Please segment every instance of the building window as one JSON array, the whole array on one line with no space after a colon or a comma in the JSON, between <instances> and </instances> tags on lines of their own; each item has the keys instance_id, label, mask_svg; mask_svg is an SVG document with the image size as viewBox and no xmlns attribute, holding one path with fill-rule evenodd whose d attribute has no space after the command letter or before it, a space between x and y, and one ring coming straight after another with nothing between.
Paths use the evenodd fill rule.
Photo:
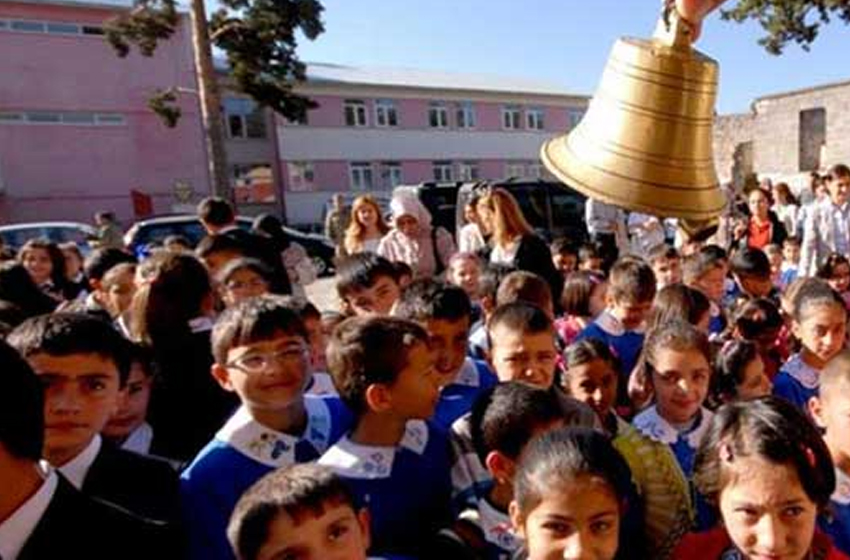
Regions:
<instances>
[{"instance_id":1,"label":"building window","mask_svg":"<svg viewBox=\"0 0 850 560\"><path fill-rule=\"evenodd\" d=\"M371 163L350 163L350 184L352 190L372 190L374 187L373 172Z\"/></svg>"},{"instance_id":2,"label":"building window","mask_svg":"<svg viewBox=\"0 0 850 560\"><path fill-rule=\"evenodd\" d=\"M431 128L448 128L448 111L444 103L438 102L430 103L429 110L429 124Z\"/></svg>"},{"instance_id":3,"label":"building window","mask_svg":"<svg viewBox=\"0 0 850 560\"><path fill-rule=\"evenodd\" d=\"M505 168L505 172L506 178L525 178L525 164L521 163L508 163Z\"/></svg>"},{"instance_id":4,"label":"building window","mask_svg":"<svg viewBox=\"0 0 850 560\"><path fill-rule=\"evenodd\" d=\"M461 181L474 181L479 179L479 168L477 162L461 162L458 167L458 179Z\"/></svg>"},{"instance_id":5,"label":"building window","mask_svg":"<svg viewBox=\"0 0 850 560\"><path fill-rule=\"evenodd\" d=\"M268 204L275 202L275 188L274 177L271 165L267 163L256 163L252 164L239 164L232 166L232 177L235 201L239 203Z\"/></svg>"},{"instance_id":6,"label":"building window","mask_svg":"<svg viewBox=\"0 0 850 560\"><path fill-rule=\"evenodd\" d=\"M67 35L103 35L103 30L101 26L87 24L64 22L55 22L24 20L16 20L0 19L0 31L15 31L31 33L66 34Z\"/></svg>"},{"instance_id":7,"label":"building window","mask_svg":"<svg viewBox=\"0 0 850 560\"><path fill-rule=\"evenodd\" d=\"M539 163L529 163L527 166L527 170L526 174L528 178L537 179L541 179L544 173L543 166Z\"/></svg>"},{"instance_id":8,"label":"building window","mask_svg":"<svg viewBox=\"0 0 850 560\"><path fill-rule=\"evenodd\" d=\"M528 109L526 112L526 125L529 130L544 130L544 111L541 109Z\"/></svg>"},{"instance_id":9,"label":"building window","mask_svg":"<svg viewBox=\"0 0 850 560\"><path fill-rule=\"evenodd\" d=\"M232 139L263 139L267 137L266 120L265 112L253 100L242 98L225 98L223 103L228 135Z\"/></svg>"},{"instance_id":10,"label":"building window","mask_svg":"<svg viewBox=\"0 0 850 560\"><path fill-rule=\"evenodd\" d=\"M366 104L361 100L346 100L344 103L344 109L345 125L351 127L363 127L367 126Z\"/></svg>"},{"instance_id":11,"label":"building window","mask_svg":"<svg viewBox=\"0 0 850 560\"><path fill-rule=\"evenodd\" d=\"M0 111L0 124L60 125L95 126L120 126L126 124L126 119L124 115L116 113L74 112L38 111Z\"/></svg>"},{"instance_id":12,"label":"building window","mask_svg":"<svg viewBox=\"0 0 850 560\"><path fill-rule=\"evenodd\" d=\"M394 101L388 100L377 100L375 106L375 124L379 127L394 127L398 126L398 115L397 108Z\"/></svg>"},{"instance_id":13,"label":"building window","mask_svg":"<svg viewBox=\"0 0 850 560\"><path fill-rule=\"evenodd\" d=\"M576 108L567 108L568 126L568 130L572 130L574 128L579 124L584 115L585 111L584 109Z\"/></svg>"},{"instance_id":14,"label":"building window","mask_svg":"<svg viewBox=\"0 0 850 560\"><path fill-rule=\"evenodd\" d=\"M382 186L386 189L391 189L402 184L402 169L400 164L396 162L387 162L382 164L381 169L381 178Z\"/></svg>"},{"instance_id":15,"label":"building window","mask_svg":"<svg viewBox=\"0 0 850 560\"><path fill-rule=\"evenodd\" d=\"M475 128L476 124L476 117L473 105L471 102L461 102L456 105L456 123L458 128L467 129Z\"/></svg>"},{"instance_id":16,"label":"building window","mask_svg":"<svg viewBox=\"0 0 850 560\"><path fill-rule=\"evenodd\" d=\"M438 161L433 163L433 174L435 182L453 182L453 166L451 162L443 161Z\"/></svg>"},{"instance_id":17,"label":"building window","mask_svg":"<svg viewBox=\"0 0 850 560\"><path fill-rule=\"evenodd\" d=\"M290 162L286 163L288 175L289 190L294 191L309 191L314 190L314 168L312 162Z\"/></svg>"},{"instance_id":18,"label":"building window","mask_svg":"<svg viewBox=\"0 0 850 560\"><path fill-rule=\"evenodd\" d=\"M521 125L521 115L520 108L516 106L506 106L502 108L502 118L503 128L511 130L519 129Z\"/></svg>"},{"instance_id":19,"label":"building window","mask_svg":"<svg viewBox=\"0 0 850 560\"><path fill-rule=\"evenodd\" d=\"M826 145L826 111L823 107L801 111L799 115L799 171L818 171L822 165L822 154Z\"/></svg>"}]
</instances>

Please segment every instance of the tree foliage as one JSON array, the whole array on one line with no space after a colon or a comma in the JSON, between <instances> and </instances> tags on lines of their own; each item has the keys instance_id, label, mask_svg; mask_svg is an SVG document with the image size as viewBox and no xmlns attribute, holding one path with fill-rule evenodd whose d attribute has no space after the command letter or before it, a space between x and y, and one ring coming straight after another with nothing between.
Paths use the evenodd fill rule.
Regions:
<instances>
[{"instance_id":1,"label":"tree foliage","mask_svg":"<svg viewBox=\"0 0 850 560\"><path fill-rule=\"evenodd\" d=\"M780 54L789 42L795 42L807 51L818 34L821 25L829 22L836 17L850 24L850 0L739 0L732 9L722 11L723 18L740 22L747 20L756 20L768 33L758 41L771 54Z\"/></svg>"}]
</instances>

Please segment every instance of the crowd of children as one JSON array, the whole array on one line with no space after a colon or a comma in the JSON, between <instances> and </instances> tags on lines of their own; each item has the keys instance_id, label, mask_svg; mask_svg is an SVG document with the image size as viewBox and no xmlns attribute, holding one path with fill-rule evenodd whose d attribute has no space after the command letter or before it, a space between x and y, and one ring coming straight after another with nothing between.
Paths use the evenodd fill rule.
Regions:
<instances>
[{"instance_id":1,"label":"crowd of children","mask_svg":"<svg viewBox=\"0 0 850 560\"><path fill-rule=\"evenodd\" d=\"M334 280L340 309L319 310L279 277L286 265L259 233L236 233L223 200L203 202L200 215L210 234L194 252L174 242L140 260L116 248L101 247L86 258L45 241L30 241L0 271L0 370L6 383L0 395L0 558L165 558L265 560L465 559L840 559L850 555L850 355L846 349L850 264L845 253L824 254L811 274L799 268L800 239L792 234L779 246L726 248L694 241L681 251L663 242L608 263L607 248L557 239L551 246L551 264L562 280L481 258L481 244L459 243L471 252L453 253L449 240L431 240L435 249L421 252L419 266L389 261L372 227L349 239ZM371 223L373 207L361 204L361 219Z\"/></svg>"}]
</instances>

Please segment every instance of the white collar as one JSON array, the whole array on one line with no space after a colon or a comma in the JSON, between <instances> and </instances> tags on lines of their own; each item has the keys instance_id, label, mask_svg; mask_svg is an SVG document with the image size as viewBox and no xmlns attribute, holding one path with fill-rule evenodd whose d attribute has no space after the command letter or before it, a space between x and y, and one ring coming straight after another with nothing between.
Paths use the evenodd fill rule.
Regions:
<instances>
[{"instance_id":1,"label":"white collar","mask_svg":"<svg viewBox=\"0 0 850 560\"><path fill-rule=\"evenodd\" d=\"M820 372L807 364L803 361L800 354L794 354L781 369L807 389L813 390L819 388L820 380Z\"/></svg>"},{"instance_id":2,"label":"white collar","mask_svg":"<svg viewBox=\"0 0 850 560\"><path fill-rule=\"evenodd\" d=\"M327 395L337 396L338 392L333 382L331 375L325 372L314 372L312 375L312 381L307 391L307 394L320 396Z\"/></svg>"},{"instance_id":3,"label":"white collar","mask_svg":"<svg viewBox=\"0 0 850 560\"><path fill-rule=\"evenodd\" d=\"M841 505L846 505L850 504L850 476L840 469L835 467L836 486L835 490L831 497L831 500Z\"/></svg>"},{"instance_id":4,"label":"white collar","mask_svg":"<svg viewBox=\"0 0 850 560\"><path fill-rule=\"evenodd\" d=\"M208 316L201 316L193 319L189 320L188 325L192 333L198 333L202 332L211 331L214 325L214 322L212 318Z\"/></svg>"},{"instance_id":5,"label":"white collar","mask_svg":"<svg viewBox=\"0 0 850 560\"><path fill-rule=\"evenodd\" d=\"M121 446L122 449L145 455L149 453L153 437L153 431L151 426L146 422L144 422L129 434L127 438Z\"/></svg>"},{"instance_id":6,"label":"white collar","mask_svg":"<svg viewBox=\"0 0 850 560\"><path fill-rule=\"evenodd\" d=\"M227 443L248 457L262 464L272 467L290 466L296 462L295 447L300 440L308 440L320 454L330 445L331 419L330 410L322 398L305 396L304 401L307 417L307 424L303 435L295 436L277 431L266 427L254 420L249 411L243 406L229 419L216 435L216 439Z\"/></svg>"},{"instance_id":7,"label":"white collar","mask_svg":"<svg viewBox=\"0 0 850 560\"><path fill-rule=\"evenodd\" d=\"M484 499L479 501L479 524L486 541L493 544L506 551L513 552L519 548L520 542L513 530L510 518L506 513L498 510L490 504L488 500Z\"/></svg>"},{"instance_id":8,"label":"white collar","mask_svg":"<svg viewBox=\"0 0 850 560\"><path fill-rule=\"evenodd\" d=\"M648 438L669 445L676 443L680 436L679 431L657 413L657 407L653 405L635 417L633 423L635 428ZM683 436L692 448L696 449L704 434L708 429L713 413L701 406L695 425Z\"/></svg>"},{"instance_id":9,"label":"white collar","mask_svg":"<svg viewBox=\"0 0 850 560\"><path fill-rule=\"evenodd\" d=\"M641 334L644 332L643 324L636 329L626 330L620 321L611 314L610 310L606 309L598 316L595 322L602 330L612 336L622 336L630 332Z\"/></svg>"},{"instance_id":10,"label":"white collar","mask_svg":"<svg viewBox=\"0 0 850 560\"><path fill-rule=\"evenodd\" d=\"M52 469L43 471L38 467L45 479L37 491L15 510L13 514L0 524L0 556L5 560L14 560L19 555L44 515L49 506L58 485L58 477Z\"/></svg>"},{"instance_id":11,"label":"white collar","mask_svg":"<svg viewBox=\"0 0 850 560\"><path fill-rule=\"evenodd\" d=\"M423 453L427 445L429 435L427 423L422 420L411 420L406 423L405 432L398 446L377 446L363 445L352 442L347 435L339 441L320 458L319 463L333 468L339 474L346 477L358 479L384 479L390 477L395 456L398 449L405 448L410 450L419 455Z\"/></svg>"},{"instance_id":12,"label":"white collar","mask_svg":"<svg viewBox=\"0 0 850 560\"><path fill-rule=\"evenodd\" d=\"M471 358L467 357L451 385L460 385L472 387L480 387L480 375L475 361Z\"/></svg>"},{"instance_id":13,"label":"white collar","mask_svg":"<svg viewBox=\"0 0 850 560\"><path fill-rule=\"evenodd\" d=\"M91 467L102 447L102 439L98 433L92 440L85 449L70 461L57 469L62 475L66 477L77 490L81 490L87 475Z\"/></svg>"}]
</instances>

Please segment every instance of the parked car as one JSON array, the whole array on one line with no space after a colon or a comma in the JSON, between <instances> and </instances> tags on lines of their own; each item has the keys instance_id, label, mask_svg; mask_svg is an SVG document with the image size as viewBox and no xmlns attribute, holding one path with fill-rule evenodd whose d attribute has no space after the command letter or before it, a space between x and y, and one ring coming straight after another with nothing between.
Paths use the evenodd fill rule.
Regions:
<instances>
[{"instance_id":1,"label":"parked car","mask_svg":"<svg viewBox=\"0 0 850 560\"><path fill-rule=\"evenodd\" d=\"M543 180L509 180L498 182L488 182L490 186L503 188L514 196L521 208L526 219L538 234L548 241L561 237L566 237L577 243L585 242L588 236L584 216L585 196L560 182ZM464 183L458 188L454 218L458 230L464 224L463 209L472 196L473 190L479 183Z\"/></svg>"},{"instance_id":2,"label":"parked car","mask_svg":"<svg viewBox=\"0 0 850 560\"><path fill-rule=\"evenodd\" d=\"M190 215L173 215L154 217L137 222L125 233L124 242L126 247L138 255L145 255L151 247L162 243L167 236L174 235L180 235L188 239L191 244L195 245L207 234L198 217ZM334 260L334 248L330 241L320 235L306 233L284 226L283 230L294 241L303 246L306 251L311 258L320 276L332 275L335 269ZM252 218L240 216L236 218L238 226L245 229L250 229L253 222Z\"/></svg>"},{"instance_id":3,"label":"parked car","mask_svg":"<svg viewBox=\"0 0 850 560\"><path fill-rule=\"evenodd\" d=\"M36 238L45 238L55 243L74 242L80 247L81 252L85 255L91 252L90 240L97 237L97 230L92 226L84 223L72 222L58 222L35 222L0 226L0 237L4 245L16 250L23 246L28 240Z\"/></svg>"}]
</instances>

